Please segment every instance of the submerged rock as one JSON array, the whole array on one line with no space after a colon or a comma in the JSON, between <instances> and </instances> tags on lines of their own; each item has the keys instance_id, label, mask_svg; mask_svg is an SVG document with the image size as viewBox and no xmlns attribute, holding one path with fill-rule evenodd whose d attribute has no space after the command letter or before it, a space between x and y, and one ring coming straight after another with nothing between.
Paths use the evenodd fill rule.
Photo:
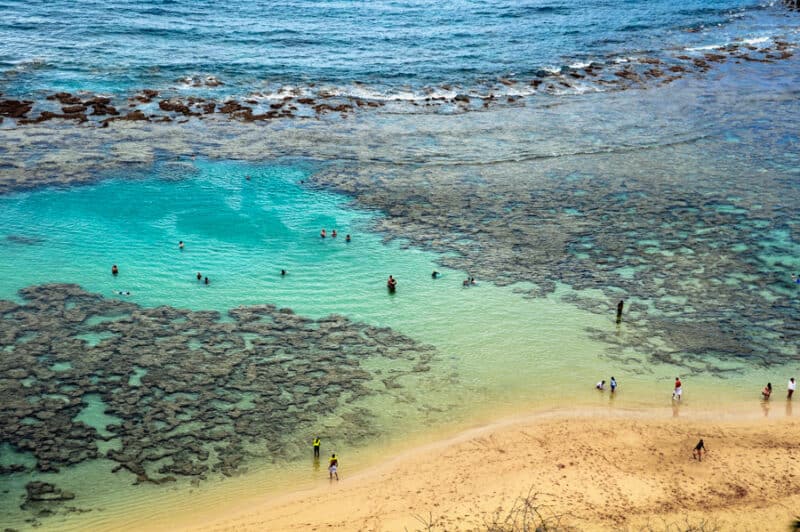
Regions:
<instances>
[{"instance_id":1,"label":"submerged rock","mask_svg":"<svg viewBox=\"0 0 800 532\"><path fill-rule=\"evenodd\" d=\"M117 463L112 472L129 472L136 483L166 483L181 477L204 478L211 470L227 476L237 475L250 459L244 443L275 446L277 456L303 425L369 393L364 383L378 378L360 367L363 362L378 357L404 360L417 371L424 371L432 350L388 329L378 329L334 315L314 321L271 305L235 308L227 312L234 322L221 322L219 312L182 310L169 307L145 308L86 292L74 285L41 285L20 290L23 304L0 300L0 329L11 348L0 360L0 398L5 406L0 413L0 439L19 451L32 453L39 471L53 471L100 457L98 442L113 440L119 444L105 453L105 458ZM28 502L63 501L75 496L46 483L30 483ZM77 337L88 332L110 336L92 347ZM83 417L87 411L100 412L106 420L90 426ZM63 386L74 387L70 395L53 398ZM57 371L49 369L58 361L70 361L70 365ZM258 335L248 349L243 335ZM37 378L25 387L22 382L33 374ZM34 334L33 338L21 343L15 339ZM134 380L139 367L148 370ZM9 475L18 469L0 471Z\"/></svg>"}]
</instances>

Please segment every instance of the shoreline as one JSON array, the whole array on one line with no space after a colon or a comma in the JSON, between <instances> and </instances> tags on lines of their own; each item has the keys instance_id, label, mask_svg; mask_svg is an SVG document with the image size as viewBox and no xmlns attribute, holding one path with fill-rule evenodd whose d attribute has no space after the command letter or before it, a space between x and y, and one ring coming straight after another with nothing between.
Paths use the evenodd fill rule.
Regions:
<instances>
[{"instance_id":1,"label":"shoreline","mask_svg":"<svg viewBox=\"0 0 800 532\"><path fill-rule=\"evenodd\" d=\"M342 480L332 485L325 479L308 488L241 499L232 504L218 494L216 506L200 505L133 523L115 523L111 528L122 530L283 530L325 528L330 529L415 530L423 527L419 517L427 518L434 529L473 529L481 527L501 508L507 513L517 498L533 490L542 509L553 515L564 515L561 524L586 529L638 528L653 523L713 522L728 530L734 524L761 529L782 529L789 525L793 508L800 508L800 462L793 454L800 422L790 417L766 418L738 408L694 411L675 419L668 408L612 410L596 408L547 409L490 422L397 453L395 457L357 471L347 471L347 457L343 455ZM701 464L691 459L691 447L702 437L711 452Z\"/></svg>"}]
</instances>

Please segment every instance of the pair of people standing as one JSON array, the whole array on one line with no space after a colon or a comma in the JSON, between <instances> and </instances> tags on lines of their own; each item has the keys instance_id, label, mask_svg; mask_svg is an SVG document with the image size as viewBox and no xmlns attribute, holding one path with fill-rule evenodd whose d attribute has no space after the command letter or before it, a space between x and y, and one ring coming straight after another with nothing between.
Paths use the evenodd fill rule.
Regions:
<instances>
[{"instance_id":1,"label":"pair of people standing","mask_svg":"<svg viewBox=\"0 0 800 532\"><path fill-rule=\"evenodd\" d=\"M612 376L609 385L611 394L615 393L615 391L617 387L617 381L616 381L614 376ZM602 380L596 384L596 389L601 390L601 391L605 390L605 385L606 381Z\"/></svg>"},{"instance_id":2,"label":"pair of people standing","mask_svg":"<svg viewBox=\"0 0 800 532\"><path fill-rule=\"evenodd\" d=\"M335 453L332 453L331 457L329 460L329 467L328 467L330 479L336 478L337 482L339 480L338 473L338 459ZM319 437L315 437L313 441L313 448L314 456L315 460L318 460L320 456L320 451L321 441Z\"/></svg>"},{"instance_id":3,"label":"pair of people standing","mask_svg":"<svg viewBox=\"0 0 800 532\"><path fill-rule=\"evenodd\" d=\"M787 399L789 400L792 398L793 394L796 389L796 382L794 377L789 379L787 390ZM762 391L761 393L764 400L768 400L770 398L772 391L772 386L769 382Z\"/></svg>"}]
</instances>

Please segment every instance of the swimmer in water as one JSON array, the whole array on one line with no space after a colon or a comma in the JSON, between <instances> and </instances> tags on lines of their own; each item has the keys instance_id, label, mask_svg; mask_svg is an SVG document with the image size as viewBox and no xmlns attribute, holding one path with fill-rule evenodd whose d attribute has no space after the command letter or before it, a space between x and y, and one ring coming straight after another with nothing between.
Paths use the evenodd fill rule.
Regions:
<instances>
[{"instance_id":1,"label":"swimmer in water","mask_svg":"<svg viewBox=\"0 0 800 532\"><path fill-rule=\"evenodd\" d=\"M337 237L337 233L336 229L333 229L331 235L332 238L336 238Z\"/></svg>"},{"instance_id":2,"label":"swimmer in water","mask_svg":"<svg viewBox=\"0 0 800 532\"><path fill-rule=\"evenodd\" d=\"M183 250L184 248L184 243L183 241L179 241L179 249Z\"/></svg>"},{"instance_id":3,"label":"swimmer in water","mask_svg":"<svg viewBox=\"0 0 800 532\"><path fill-rule=\"evenodd\" d=\"M432 277L433 279L437 279L440 275L440 273L439 272L434 270L432 273Z\"/></svg>"},{"instance_id":4,"label":"swimmer in water","mask_svg":"<svg viewBox=\"0 0 800 532\"><path fill-rule=\"evenodd\" d=\"M115 263L112 267L111 271L112 275L118 275L118 268L116 264Z\"/></svg>"},{"instance_id":5,"label":"swimmer in water","mask_svg":"<svg viewBox=\"0 0 800 532\"><path fill-rule=\"evenodd\" d=\"M351 238L350 234L347 234L346 237L345 241L349 243L350 241L351 243Z\"/></svg>"},{"instance_id":6,"label":"swimmer in water","mask_svg":"<svg viewBox=\"0 0 800 532\"><path fill-rule=\"evenodd\" d=\"M326 238L327 234L325 229L323 228L320 233L320 237L322 238Z\"/></svg>"},{"instance_id":7,"label":"swimmer in water","mask_svg":"<svg viewBox=\"0 0 800 532\"><path fill-rule=\"evenodd\" d=\"M471 277L470 280L470 284L472 285L476 285L477 283L474 277Z\"/></svg>"},{"instance_id":8,"label":"swimmer in water","mask_svg":"<svg viewBox=\"0 0 800 532\"><path fill-rule=\"evenodd\" d=\"M118 291L116 292L120 295L124 295L129 296L131 295L130 291Z\"/></svg>"},{"instance_id":9,"label":"swimmer in water","mask_svg":"<svg viewBox=\"0 0 800 532\"><path fill-rule=\"evenodd\" d=\"M470 282L469 277L462 282L462 286L467 287L469 286Z\"/></svg>"},{"instance_id":10,"label":"swimmer in water","mask_svg":"<svg viewBox=\"0 0 800 532\"><path fill-rule=\"evenodd\" d=\"M202 276L200 272L197 272L197 273L196 277L198 281L202 280Z\"/></svg>"},{"instance_id":11,"label":"swimmer in water","mask_svg":"<svg viewBox=\"0 0 800 532\"><path fill-rule=\"evenodd\" d=\"M394 292L396 288L396 281L391 274L390 274L387 282L387 286L390 292Z\"/></svg>"},{"instance_id":12,"label":"swimmer in water","mask_svg":"<svg viewBox=\"0 0 800 532\"><path fill-rule=\"evenodd\" d=\"M282 269L281 272L281 276L283 276L287 275L287 271L284 269Z\"/></svg>"},{"instance_id":13,"label":"swimmer in water","mask_svg":"<svg viewBox=\"0 0 800 532\"><path fill-rule=\"evenodd\" d=\"M247 175L246 178L246 180L250 181L251 179L250 175Z\"/></svg>"},{"instance_id":14,"label":"swimmer in water","mask_svg":"<svg viewBox=\"0 0 800 532\"><path fill-rule=\"evenodd\" d=\"M209 278L207 277L205 277L204 282L204 284L209 285L210 283Z\"/></svg>"}]
</instances>

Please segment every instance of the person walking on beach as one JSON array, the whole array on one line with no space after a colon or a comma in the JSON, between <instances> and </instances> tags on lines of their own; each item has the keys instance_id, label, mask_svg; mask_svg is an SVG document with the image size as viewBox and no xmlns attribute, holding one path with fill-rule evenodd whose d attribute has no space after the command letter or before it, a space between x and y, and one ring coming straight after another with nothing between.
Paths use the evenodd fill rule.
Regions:
<instances>
[{"instance_id":1,"label":"person walking on beach","mask_svg":"<svg viewBox=\"0 0 800 532\"><path fill-rule=\"evenodd\" d=\"M315 459L320 457L320 446L321 442L319 437L318 436L314 438L313 443L313 451Z\"/></svg>"},{"instance_id":2,"label":"person walking on beach","mask_svg":"<svg viewBox=\"0 0 800 532\"><path fill-rule=\"evenodd\" d=\"M702 462L702 456L703 452L707 452L706 448L705 448L703 439L700 439L698 443L694 448L692 452L693 458L698 460Z\"/></svg>"},{"instance_id":3,"label":"person walking on beach","mask_svg":"<svg viewBox=\"0 0 800 532\"><path fill-rule=\"evenodd\" d=\"M765 401L769 399L771 395L772 391L772 387L771 383L768 383L762 391L762 396Z\"/></svg>"},{"instance_id":4,"label":"person walking on beach","mask_svg":"<svg viewBox=\"0 0 800 532\"><path fill-rule=\"evenodd\" d=\"M331 481L335 477L337 481L339 480L338 473L338 459L334 452L329 460L329 477Z\"/></svg>"},{"instance_id":5,"label":"person walking on beach","mask_svg":"<svg viewBox=\"0 0 800 532\"><path fill-rule=\"evenodd\" d=\"M614 376L612 376L610 380L610 393L613 394L615 393L615 390L617 386L617 381L616 381Z\"/></svg>"},{"instance_id":6,"label":"person walking on beach","mask_svg":"<svg viewBox=\"0 0 800 532\"><path fill-rule=\"evenodd\" d=\"M796 388L796 384L795 379L793 376L789 381L788 386L787 399L791 399Z\"/></svg>"},{"instance_id":7,"label":"person walking on beach","mask_svg":"<svg viewBox=\"0 0 800 532\"><path fill-rule=\"evenodd\" d=\"M675 379L674 389L672 397L673 400L677 400L680 401L682 396L682 384L678 376Z\"/></svg>"}]
</instances>

